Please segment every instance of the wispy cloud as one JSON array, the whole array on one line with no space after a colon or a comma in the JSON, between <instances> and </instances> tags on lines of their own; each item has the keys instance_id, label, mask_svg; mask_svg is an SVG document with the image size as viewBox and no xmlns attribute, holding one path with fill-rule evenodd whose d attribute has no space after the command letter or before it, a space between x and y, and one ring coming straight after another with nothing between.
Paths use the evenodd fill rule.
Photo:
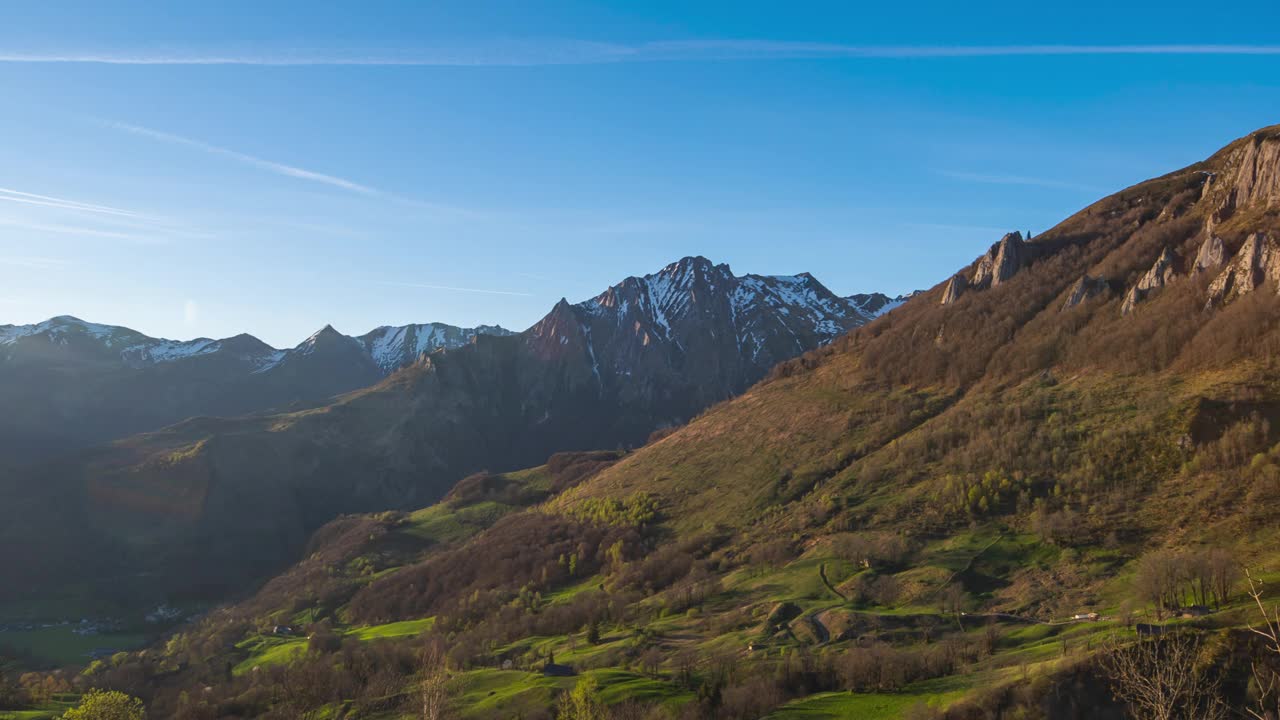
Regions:
<instances>
[{"instance_id":1,"label":"wispy cloud","mask_svg":"<svg viewBox=\"0 0 1280 720\"><path fill-rule=\"evenodd\" d=\"M535 297L533 293L502 290L471 288L430 284L386 281L377 283L381 285L414 288L460 292L529 297Z\"/></svg>"},{"instance_id":2,"label":"wispy cloud","mask_svg":"<svg viewBox=\"0 0 1280 720\"><path fill-rule=\"evenodd\" d=\"M992 174L943 170L934 170L938 175L961 181L989 184L1031 186L1095 193L1104 192L1100 187L1053 179L1003 174Z\"/></svg>"},{"instance_id":3,"label":"wispy cloud","mask_svg":"<svg viewBox=\"0 0 1280 720\"><path fill-rule=\"evenodd\" d=\"M660 61L718 61L801 58L932 59L998 57L1115 55L1226 55L1247 56L1280 55L1280 45L1210 44L1044 44L947 46L943 45L891 46L733 39L658 41L633 44L552 39L542 40L476 43L472 45L396 50L363 50L164 52L139 51L0 52L0 63L69 63L125 65L192 65L301 66L442 66L446 67L571 65Z\"/></svg>"},{"instance_id":4,"label":"wispy cloud","mask_svg":"<svg viewBox=\"0 0 1280 720\"><path fill-rule=\"evenodd\" d=\"M146 218L142 214L128 210L104 205L86 203L67 199L4 188L0 188L0 201L4 201L21 204L46 207L129 218Z\"/></svg>"},{"instance_id":5,"label":"wispy cloud","mask_svg":"<svg viewBox=\"0 0 1280 720\"><path fill-rule=\"evenodd\" d=\"M105 122L109 127L153 140L188 147L207 153L230 158L237 161L278 175L322 184L370 197L376 197L414 209L427 211L437 216L462 220L472 220L485 217L483 213L469 209L408 197L343 178L257 157L249 154L168 132L122 122Z\"/></svg>"},{"instance_id":6,"label":"wispy cloud","mask_svg":"<svg viewBox=\"0 0 1280 720\"><path fill-rule=\"evenodd\" d=\"M8 227L33 232L50 233L115 240L137 243L158 243L163 241L159 238L150 236L76 225L53 223L35 222L24 219L7 217L0 217L0 227Z\"/></svg>"},{"instance_id":7,"label":"wispy cloud","mask_svg":"<svg viewBox=\"0 0 1280 720\"><path fill-rule=\"evenodd\" d=\"M0 256L0 265L20 267L32 269L49 270L59 269L64 267L68 264L63 260L54 258L22 256Z\"/></svg>"},{"instance_id":8,"label":"wispy cloud","mask_svg":"<svg viewBox=\"0 0 1280 720\"><path fill-rule=\"evenodd\" d=\"M130 124L116 122L109 125L113 128L159 141L180 145L231 158L243 163L284 176L321 183L366 195L378 195L379 191L371 187L342 178L260 158L255 156L174 134Z\"/></svg>"}]
</instances>

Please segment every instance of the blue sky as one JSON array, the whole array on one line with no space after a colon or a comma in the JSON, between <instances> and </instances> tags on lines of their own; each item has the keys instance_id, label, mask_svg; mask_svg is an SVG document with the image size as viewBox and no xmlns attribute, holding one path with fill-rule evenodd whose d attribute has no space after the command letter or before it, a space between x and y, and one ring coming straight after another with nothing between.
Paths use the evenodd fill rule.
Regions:
<instances>
[{"instance_id":1,"label":"blue sky","mask_svg":"<svg viewBox=\"0 0 1280 720\"><path fill-rule=\"evenodd\" d=\"M327 322L353 335L383 324L430 321L527 327L562 296L581 301L628 275L649 272L685 255L703 254L742 273L813 273L836 292L902 292L935 284L1009 229L1040 231L1102 195L1203 158L1233 138L1280 120L1280 53L1274 5L1244 3L1222 13L1198 4L1119 8L1099 3L1057 10L1030 3L987 4L707 3L607 3L167 3L6 3L0 43L0 323L31 322L64 313L175 338L253 333L276 346L293 345Z\"/></svg>"}]
</instances>

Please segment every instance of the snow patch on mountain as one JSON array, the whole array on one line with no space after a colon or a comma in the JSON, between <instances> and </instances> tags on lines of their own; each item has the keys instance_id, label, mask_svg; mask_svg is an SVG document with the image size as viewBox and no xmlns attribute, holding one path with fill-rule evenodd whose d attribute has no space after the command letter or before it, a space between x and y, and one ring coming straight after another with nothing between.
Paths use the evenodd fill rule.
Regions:
<instances>
[{"instance_id":1,"label":"snow patch on mountain","mask_svg":"<svg viewBox=\"0 0 1280 720\"><path fill-rule=\"evenodd\" d=\"M122 357L133 364L150 362L155 363L170 362L216 352L221 348L221 341L201 338L190 341L179 341L160 339L126 348L121 353Z\"/></svg>"},{"instance_id":2,"label":"snow patch on mountain","mask_svg":"<svg viewBox=\"0 0 1280 720\"><path fill-rule=\"evenodd\" d=\"M474 328L463 328L441 323L428 323L399 326L381 326L357 339L380 368L385 372L391 372L413 362L422 355L443 349L450 350L471 343L477 335L507 336L514 333L499 326L482 325Z\"/></svg>"},{"instance_id":3,"label":"snow patch on mountain","mask_svg":"<svg viewBox=\"0 0 1280 720\"><path fill-rule=\"evenodd\" d=\"M222 353L235 358L253 374L265 373L277 367L290 358L312 355L328 341L353 343L366 352L384 372L390 373L412 362L420 355L440 349L452 349L471 342L476 335L509 335L513 333L499 326L482 325L476 328L461 328L441 323L380 327L359 338L343 335L327 325L294 348L285 350L272 348L249 336L220 340L201 338L184 341L149 337L128 328L87 322L71 316L59 316L33 325L0 325L0 347L42 339L54 345L66 346L73 341L86 340L118 355L124 366L138 368Z\"/></svg>"},{"instance_id":4,"label":"snow patch on mountain","mask_svg":"<svg viewBox=\"0 0 1280 720\"><path fill-rule=\"evenodd\" d=\"M738 350L755 361L778 332L798 348L808 348L815 339L823 345L854 326L863 324L901 304L901 298L892 300L880 294L841 298L828 290L810 274L766 276L758 275L734 276L728 265L717 265L703 257L688 257L647 276L628 278L599 295L576 306L583 314L636 333L647 348L650 333L682 349L683 335L695 327L680 324L692 313L707 315L707 331L714 338L718 325L712 316L727 313L727 328L735 337Z\"/></svg>"}]
</instances>

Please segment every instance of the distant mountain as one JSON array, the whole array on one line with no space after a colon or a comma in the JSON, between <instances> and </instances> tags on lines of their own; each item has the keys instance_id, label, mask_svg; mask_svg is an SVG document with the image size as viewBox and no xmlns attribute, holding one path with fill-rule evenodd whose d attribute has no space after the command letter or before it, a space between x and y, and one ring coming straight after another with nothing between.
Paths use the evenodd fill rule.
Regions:
<instances>
[{"instance_id":1,"label":"distant mountain","mask_svg":"<svg viewBox=\"0 0 1280 720\"><path fill-rule=\"evenodd\" d=\"M881 293L856 294L847 298L861 312L871 317L878 317L900 306L920 291L916 291L905 295L899 295L893 298Z\"/></svg>"},{"instance_id":2,"label":"distant mountain","mask_svg":"<svg viewBox=\"0 0 1280 720\"><path fill-rule=\"evenodd\" d=\"M9 410L0 421L0 454L8 463L20 463L51 454L152 429L197 415L238 415L323 401L333 396L373 384L391 372L415 361L423 353L465 345L479 333L502 335L511 333L499 327L461 328L440 324L381 327L359 338L349 338L327 326L295 348L280 351L246 334L219 340L204 338L186 341L153 338L128 328L87 322L71 316L59 316L34 325L0 325L0 403Z\"/></svg>"},{"instance_id":3,"label":"distant mountain","mask_svg":"<svg viewBox=\"0 0 1280 720\"><path fill-rule=\"evenodd\" d=\"M463 328L440 323L431 323L400 326L382 326L356 338L363 347L365 351L384 372L389 374L418 360L421 356L439 349L451 349L468 344L478 335L506 336L514 333L499 326L482 325L474 328Z\"/></svg>"},{"instance_id":4,"label":"distant mountain","mask_svg":"<svg viewBox=\"0 0 1280 720\"><path fill-rule=\"evenodd\" d=\"M477 333L469 344L422 356L417 349L433 345L438 329L381 329L361 338L346 338L328 327L269 365L255 360L254 371L300 378L351 367L363 378L412 356L420 358L376 385L300 411L228 419L196 418L154 433L132 437L20 478L9 486L28 517L61 515L60 526L80 528L88 537L67 536L66 561L85 563L85 546L105 553L89 572L142 572L165 589L232 588L295 557L308 533L340 513L423 505L440 497L461 477L481 469L500 470L534 465L557 451L641 444L654 429L681 424L712 404L745 390L778 363L827 343L883 311L833 294L812 276L734 276L729 267L691 256L650 275L629 278L584 303L559 302L537 324L517 335ZM55 543L44 543L38 573L57 568Z\"/></svg>"},{"instance_id":5,"label":"distant mountain","mask_svg":"<svg viewBox=\"0 0 1280 720\"><path fill-rule=\"evenodd\" d=\"M776 367L768 378L631 453L565 454L521 473L482 473L458 484L445 502L412 514L345 515L314 534L303 561L247 602L184 629L182 640L112 663L121 678L150 678L152 709L184 706L194 693L244 714L254 688L328 672L357 644L299 654L291 674L227 680L224 668L266 663L260 631L284 617L323 616L349 638L405 620L429 625L463 675L484 673L486 693L456 696L467 712L497 691L528 715L551 711L552 695L530 692L525 672L491 682L502 664L578 660L584 625L608 640L644 636L660 672L637 684L633 657L606 649L577 667L616 672L612 700L660 699L668 708L690 696L678 669L726 662L724 688L682 708L688 717L865 716L865 699L904 698L935 717L1127 718L1117 658L1158 669L1147 633L1189 643L1180 677L1207 687L1197 701L1256 708L1258 677L1279 678L1240 604L1252 602L1239 575L1273 576L1280 556L1280 131L1277 125L1233 142L1207 160L1105 197L1034 238L1010 231L954 274L879 319ZM134 592L224 587L297 551L302 535L343 508L406 506L430 499L468 468L503 469L556 444L624 442L742 379L747 382L793 346L817 343L892 302L832 298L810 278L734 277L723 267L693 257L577 305L562 302L529 331L430 356L373 387L312 411L228 421L195 421L105 448L25 482L21 501L0 499L0 546L9 549L1 591L66 582L98 591L120 576ZM369 665L411 683L415 671L381 648ZM256 714L299 710L286 693L262 693ZM1069 662L1044 654L1046 640L1071 644ZM1126 637L1110 619L1123 617L1147 628ZM1007 671L1031 658L1035 680ZM314 693L316 709L350 695ZM383 698L387 683L366 683L369 698ZM778 672L780 656L805 658Z\"/></svg>"}]
</instances>

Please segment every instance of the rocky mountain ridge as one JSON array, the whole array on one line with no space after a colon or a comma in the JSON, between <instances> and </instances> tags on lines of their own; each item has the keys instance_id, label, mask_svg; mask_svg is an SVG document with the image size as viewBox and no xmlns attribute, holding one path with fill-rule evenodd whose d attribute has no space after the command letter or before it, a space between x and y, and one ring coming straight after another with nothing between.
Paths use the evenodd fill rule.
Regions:
<instances>
[{"instance_id":1,"label":"rocky mountain ridge","mask_svg":"<svg viewBox=\"0 0 1280 720\"><path fill-rule=\"evenodd\" d=\"M18 361L17 354L39 342L70 348L106 359L117 353L121 364L136 369L220 353L228 353L243 361L250 372L267 372L294 354L314 353L317 339L339 333L328 325L293 348L277 349L246 333L222 339L198 338L184 341L150 337L126 327L88 322L76 317L64 315L29 325L0 325L0 363ZM464 328L442 323L428 323L399 326L381 326L359 336L341 336L355 341L384 372L389 373L417 360L420 355L440 349L450 349L469 343L477 334L508 335L515 333L499 326L482 325L475 328Z\"/></svg>"},{"instance_id":2,"label":"rocky mountain ridge","mask_svg":"<svg viewBox=\"0 0 1280 720\"><path fill-rule=\"evenodd\" d=\"M734 275L728 266L691 256L648 275L629 278L577 305L561 299L544 318L521 334L477 334L467 345L426 354L373 385L295 410L224 419L194 418L158 431L136 435L21 475L10 486L13 506L40 507L19 514L53 513L86 535L69 543L62 561L51 545L40 551L46 560L30 570L40 575L66 562L83 563L76 548L99 547L106 556L90 572L145 572L168 591L234 587L293 558L309 532L342 513L420 506L440 497L465 475L483 469L498 471L537 464L556 451L642 445L653 431L682 424L712 404L746 390L780 362L822 346L895 306L893 300L872 295L858 300L838 297L807 273L795 276ZM407 356L421 343L416 330L378 330L367 338L350 338L326 327L255 378L326 375L363 357L366 374L382 376L366 347L401 348L390 355Z\"/></svg>"},{"instance_id":3,"label":"rocky mountain ridge","mask_svg":"<svg viewBox=\"0 0 1280 720\"><path fill-rule=\"evenodd\" d=\"M238 415L322 402L335 395L368 386L429 352L456 348L471 342L477 334L511 334L500 327L459 328L438 323L379 328L359 337L347 337L327 326L292 349L276 349L248 334L220 339L200 338L184 341L150 337L129 328L88 322L71 316L59 316L36 324L0 326L0 399L10 411L0 424L0 463L21 464L202 415Z\"/></svg>"}]
</instances>

